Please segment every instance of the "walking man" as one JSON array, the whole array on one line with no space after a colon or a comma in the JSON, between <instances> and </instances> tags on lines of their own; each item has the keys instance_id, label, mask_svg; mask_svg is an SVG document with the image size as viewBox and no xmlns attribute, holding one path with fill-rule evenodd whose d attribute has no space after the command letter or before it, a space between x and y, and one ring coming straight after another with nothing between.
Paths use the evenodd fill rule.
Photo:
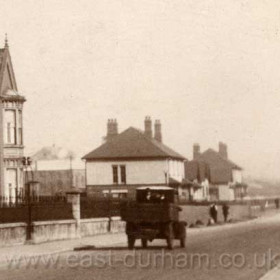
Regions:
<instances>
[{"instance_id":1,"label":"walking man","mask_svg":"<svg viewBox=\"0 0 280 280\"><path fill-rule=\"evenodd\" d=\"M224 218L224 222L226 223L228 218L229 212L229 206L226 204L224 204L222 208Z\"/></svg>"},{"instance_id":2,"label":"walking man","mask_svg":"<svg viewBox=\"0 0 280 280\"><path fill-rule=\"evenodd\" d=\"M218 211L217 206L214 202L210 207L210 211L208 212L210 212L210 216L214 222L215 223L217 223L217 217Z\"/></svg>"}]
</instances>

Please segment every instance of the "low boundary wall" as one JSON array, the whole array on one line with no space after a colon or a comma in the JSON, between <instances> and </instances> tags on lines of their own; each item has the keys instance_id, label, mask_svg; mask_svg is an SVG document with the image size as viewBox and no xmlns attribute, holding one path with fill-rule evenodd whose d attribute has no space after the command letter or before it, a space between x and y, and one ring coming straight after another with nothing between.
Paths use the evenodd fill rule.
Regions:
<instances>
[{"instance_id":1,"label":"low boundary wall","mask_svg":"<svg viewBox=\"0 0 280 280\"><path fill-rule=\"evenodd\" d=\"M25 223L8 223L6 224L0 224L0 247L6 246L17 245L21 245L25 243L26 239L26 227L27 227Z\"/></svg>"},{"instance_id":2,"label":"low boundary wall","mask_svg":"<svg viewBox=\"0 0 280 280\"><path fill-rule=\"evenodd\" d=\"M76 223L76 220L68 220L50 221L34 222L32 223L33 227L32 238L28 243L36 244L53 241L75 239L77 238L93 236L103 234L124 232L125 228L125 222L121 221L120 217L112 217L109 224L109 218L106 218L81 219L79 224ZM0 224L0 247L25 244L27 242L26 237L26 233L27 223L12 223L10 224Z\"/></svg>"}]
</instances>

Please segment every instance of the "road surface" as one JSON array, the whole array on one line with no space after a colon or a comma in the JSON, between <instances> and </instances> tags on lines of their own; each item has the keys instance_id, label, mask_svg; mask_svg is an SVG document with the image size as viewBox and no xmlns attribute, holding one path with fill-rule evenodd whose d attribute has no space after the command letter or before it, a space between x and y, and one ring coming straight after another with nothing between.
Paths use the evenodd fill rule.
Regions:
<instances>
[{"instance_id":1,"label":"road surface","mask_svg":"<svg viewBox=\"0 0 280 280\"><path fill-rule=\"evenodd\" d=\"M140 242L136 244L136 250L128 250L125 243L121 243L114 247L90 248L86 250L74 251L52 256L46 256L27 261L19 254L20 263L14 260L9 266L0 270L0 279L11 279L15 280L26 279L44 279L48 280L53 279L68 280L77 279L81 280L88 279L92 280L105 279L170 279L175 280L184 279L208 279L231 279L235 280L242 279L250 280L258 279L279 262L280 264L280 214L271 217L258 219L253 221L223 226L189 230L186 248L179 248L179 242L174 244L178 246L173 251L167 250L165 242L160 240L151 242L148 249L140 249Z\"/></svg>"}]
</instances>

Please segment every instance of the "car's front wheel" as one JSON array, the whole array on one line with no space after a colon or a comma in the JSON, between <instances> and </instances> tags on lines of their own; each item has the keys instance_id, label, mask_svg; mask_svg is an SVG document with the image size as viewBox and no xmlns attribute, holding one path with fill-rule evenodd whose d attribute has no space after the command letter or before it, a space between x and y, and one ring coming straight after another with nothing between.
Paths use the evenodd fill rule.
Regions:
<instances>
[{"instance_id":1,"label":"car's front wheel","mask_svg":"<svg viewBox=\"0 0 280 280\"><path fill-rule=\"evenodd\" d=\"M130 235L128 235L128 247L129 249L133 249L134 247L135 241L135 237L134 237Z\"/></svg>"},{"instance_id":2,"label":"car's front wheel","mask_svg":"<svg viewBox=\"0 0 280 280\"><path fill-rule=\"evenodd\" d=\"M173 224L171 223L168 224L167 233L166 239L167 243L167 248L171 250L173 249L173 238L174 240Z\"/></svg>"},{"instance_id":3,"label":"car's front wheel","mask_svg":"<svg viewBox=\"0 0 280 280\"><path fill-rule=\"evenodd\" d=\"M143 248L147 248L148 240L146 238L142 238L141 240L142 246Z\"/></svg>"}]
</instances>

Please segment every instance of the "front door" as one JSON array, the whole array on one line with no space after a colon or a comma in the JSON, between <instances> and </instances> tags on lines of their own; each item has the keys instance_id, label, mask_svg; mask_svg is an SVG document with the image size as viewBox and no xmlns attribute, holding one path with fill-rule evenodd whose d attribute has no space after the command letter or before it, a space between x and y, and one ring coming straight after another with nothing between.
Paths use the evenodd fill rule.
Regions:
<instances>
[{"instance_id":1,"label":"front door","mask_svg":"<svg viewBox=\"0 0 280 280\"><path fill-rule=\"evenodd\" d=\"M8 196L10 201L11 202L15 202L17 186L17 170L15 169L7 169L6 192L6 196Z\"/></svg>"}]
</instances>

